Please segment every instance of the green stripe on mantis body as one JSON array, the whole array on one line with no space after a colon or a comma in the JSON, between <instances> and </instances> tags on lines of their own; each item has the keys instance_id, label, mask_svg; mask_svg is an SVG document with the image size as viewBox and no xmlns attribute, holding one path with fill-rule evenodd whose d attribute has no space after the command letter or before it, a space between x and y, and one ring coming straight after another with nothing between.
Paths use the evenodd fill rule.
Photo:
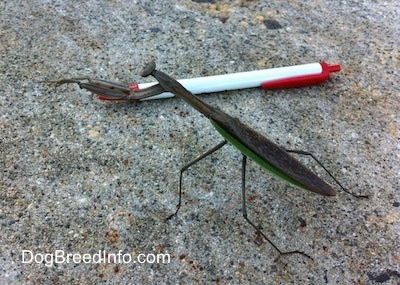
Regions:
<instances>
[{"instance_id":1,"label":"green stripe on mantis body","mask_svg":"<svg viewBox=\"0 0 400 285\"><path fill-rule=\"evenodd\" d=\"M245 155L262 167L279 178L301 189L308 190L305 186L290 177L281 171L264 160L251 150L227 132L214 120L210 119L211 122L218 132L229 142Z\"/></svg>"}]
</instances>

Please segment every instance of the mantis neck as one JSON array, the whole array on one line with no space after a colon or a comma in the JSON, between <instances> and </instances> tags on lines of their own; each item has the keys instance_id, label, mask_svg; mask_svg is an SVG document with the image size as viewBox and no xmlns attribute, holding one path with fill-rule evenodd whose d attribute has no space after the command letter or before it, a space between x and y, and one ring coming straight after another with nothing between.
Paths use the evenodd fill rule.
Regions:
<instances>
[{"instance_id":1,"label":"mantis neck","mask_svg":"<svg viewBox=\"0 0 400 285\"><path fill-rule=\"evenodd\" d=\"M204 115L209 118L211 113L216 109L201 100L195 96L185 88L177 81L168 75L163 72L155 70L150 74L158 80L160 85L164 88L164 90L172 93L184 100L194 108L198 111Z\"/></svg>"}]
</instances>

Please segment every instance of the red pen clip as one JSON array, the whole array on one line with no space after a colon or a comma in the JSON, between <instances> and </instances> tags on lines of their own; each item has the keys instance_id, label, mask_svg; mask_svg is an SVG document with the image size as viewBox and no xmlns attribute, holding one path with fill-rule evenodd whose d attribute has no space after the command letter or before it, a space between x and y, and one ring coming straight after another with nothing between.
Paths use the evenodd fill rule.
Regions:
<instances>
[{"instance_id":1,"label":"red pen clip","mask_svg":"<svg viewBox=\"0 0 400 285\"><path fill-rule=\"evenodd\" d=\"M320 83L325 81L328 79L331 72L338 72L342 69L340 65L329 65L324 62L319 62L322 68L322 72L318 74L314 74L298 76L275 80L262 83L262 89L277 89L294 88L303 87Z\"/></svg>"}]
</instances>

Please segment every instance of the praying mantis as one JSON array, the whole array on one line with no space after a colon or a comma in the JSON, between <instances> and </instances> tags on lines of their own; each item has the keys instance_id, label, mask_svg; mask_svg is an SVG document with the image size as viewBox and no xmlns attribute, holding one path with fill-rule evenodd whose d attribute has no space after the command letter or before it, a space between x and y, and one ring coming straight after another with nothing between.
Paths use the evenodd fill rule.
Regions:
<instances>
[{"instance_id":1,"label":"praying mantis","mask_svg":"<svg viewBox=\"0 0 400 285\"><path fill-rule=\"evenodd\" d=\"M314 192L324 196L336 196L336 190L288 153L293 153L305 155L312 157L329 175L342 190L357 198L368 198L368 195L358 195L350 192L336 179L314 155L308 152L283 148L274 143L261 134L225 112L206 103L195 96L176 80L162 71L157 70L154 62L149 62L140 74L144 77L152 76L158 81L156 85L140 90L102 80L92 80L88 78L76 78L53 81L57 85L72 83L77 83L80 87L98 95L100 100L110 100L135 102L164 92L170 92L184 100L195 109L209 119L211 123L222 136L224 140L208 151L202 154L181 168L179 182L179 200L174 213L167 217L167 221L177 215L181 206L182 196L183 174L187 169L204 158L221 148L229 142L242 153L242 179L241 184L242 214L245 219L280 255L299 254L311 259L311 256L299 250L283 251L254 224L248 217L246 204L246 170L247 158L249 158L268 171L281 179L298 188ZM81 80L88 80L87 84Z\"/></svg>"}]
</instances>

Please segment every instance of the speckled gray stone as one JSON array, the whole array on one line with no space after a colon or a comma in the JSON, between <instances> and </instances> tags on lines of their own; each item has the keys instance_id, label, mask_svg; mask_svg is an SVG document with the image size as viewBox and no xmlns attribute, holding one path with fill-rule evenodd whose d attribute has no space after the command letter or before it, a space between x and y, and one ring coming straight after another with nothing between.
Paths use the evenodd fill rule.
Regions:
<instances>
[{"instance_id":1,"label":"speckled gray stone","mask_svg":"<svg viewBox=\"0 0 400 285\"><path fill-rule=\"evenodd\" d=\"M381 282L396 284L400 282L400 206L399 61L400 31L398 27L400 6L398 1L304 1L211 1L207 4L196 1L91 1L76 4L69 1L1 1L0 6L1 39L0 56L0 284L213 284L374 284ZM55 88L39 81L82 76L88 76L121 82L144 81L138 74L148 59L155 59L159 69L177 78L186 78L324 61L341 64L342 71L323 84L302 89L268 91L255 89L203 95L204 100L236 116L282 146L312 151L342 183L355 192L371 194L368 200L356 199L342 192L331 198L300 191L272 177L253 163L249 163L247 179L249 215L282 250L298 249L311 254L313 261L297 255L283 257L276 262L277 252L248 225L241 216L240 191L240 153L228 146L194 166L184 176L183 204L178 216L166 223L164 219L175 210L178 197L179 170L183 165L222 140L207 120L177 98L133 104L111 104L98 101L93 95L73 85ZM56 251L68 254L130 254L135 261L141 255L170 254L170 264L54 262L49 259ZM23 250L36 254L37 260L46 257L48 262L23 262ZM328 177L309 159L301 159L331 183Z\"/></svg>"}]
</instances>

